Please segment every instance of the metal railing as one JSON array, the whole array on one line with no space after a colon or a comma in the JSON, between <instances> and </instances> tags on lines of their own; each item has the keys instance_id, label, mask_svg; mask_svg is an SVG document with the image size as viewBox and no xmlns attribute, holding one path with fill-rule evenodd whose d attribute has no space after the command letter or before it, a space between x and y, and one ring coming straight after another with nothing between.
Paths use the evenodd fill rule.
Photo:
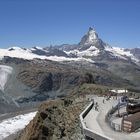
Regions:
<instances>
[{"instance_id":1,"label":"metal railing","mask_svg":"<svg viewBox=\"0 0 140 140\"><path fill-rule=\"evenodd\" d=\"M116 131L121 131L121 125L113 122L111 120L112 115L118 110L118 105L116 105L116 106L109 110L105 118L106 121L110 126L112 128Z\"/></svg>"}]
</instances>

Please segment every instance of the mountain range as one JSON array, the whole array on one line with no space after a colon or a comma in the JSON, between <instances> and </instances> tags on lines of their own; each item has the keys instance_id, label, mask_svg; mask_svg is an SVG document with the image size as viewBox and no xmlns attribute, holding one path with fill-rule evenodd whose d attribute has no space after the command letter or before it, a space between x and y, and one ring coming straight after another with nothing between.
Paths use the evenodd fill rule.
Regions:
<instances>
[{"instance_id":1,"label":"mountain range","mask_svg":"<svg viewBox=\"0 0 140 140\"><path fill-rule=\"evenodd\" d=\"M43 48L39 47L25 48L16 47L12 47L7 49L0 49L0 58L2 58L5 56L14 57L18 58L29 59L30 60L35 58L52 60L53 61L86 61L93 62L97 60L119 60L133 62L137 64L139 64L140 60L140 48L125 48L113 47L101 40L98 35L94 29L90 27L87 33L82 37L81 41L77 44L71 45L67 44L59 45L48 47Z\"/></svg>"}]
</instances>

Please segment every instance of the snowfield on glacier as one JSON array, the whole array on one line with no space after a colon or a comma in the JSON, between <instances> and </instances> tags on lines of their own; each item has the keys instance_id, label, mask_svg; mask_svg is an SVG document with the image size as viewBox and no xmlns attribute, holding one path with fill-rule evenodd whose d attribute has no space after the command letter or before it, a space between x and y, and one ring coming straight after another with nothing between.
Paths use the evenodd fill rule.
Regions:
<instances>
[{"instance_id":1,"label":"snowfield on glacier","mask_svg":"<svg viewBox=\"0 0 140 140\"><path fill-rule=\"evenodd\" d=\"M90 59L88 59L81 57L74 58L70 57L58 56L57 55L51 56L41 55L35 54L31 51L35 50L34 48L28 49L21 48L17 47L11 47L13 48L5 49L0 49L0 59L2 59L6 56L10 57L19 58L30 60L37 58L40 59L45 59L55 61L61 62L62 61L87 61L93 63L94 63L94 61ZM39 52L40 50L46 52L47 52L47 51L40 47L36 47L36 48Z\"/></svg>"},{"instance_id":2,"label":"snowfield on glacier","mask_svg":"<svg viewBox=\"0 0 140 140\"><path fill-rule=\"evenodd\" d=\"M10 75L11 73L12 75L13 68L9 66L4 65L0 65L0 90L4 91L5 85L7 82L8 78Z\"/></svg>"}]
</instances>

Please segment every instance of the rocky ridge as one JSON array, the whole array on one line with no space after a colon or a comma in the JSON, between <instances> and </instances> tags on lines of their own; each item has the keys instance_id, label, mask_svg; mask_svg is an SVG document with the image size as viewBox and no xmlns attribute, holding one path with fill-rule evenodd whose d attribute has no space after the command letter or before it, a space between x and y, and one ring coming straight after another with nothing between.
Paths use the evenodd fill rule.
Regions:
<instances>
[{"instance_id":1,"label":"rocky ridge","mask_svg":"<svg viewBox=\"0 0 140 140\"><path fill-rule=\"evenodd\" d=\"M49 101L45 103L40 106L39 111L35 117L29 124L20 134L20 136L16 139L19 140L79 140L83 139L83 136L81 132L80 126L79 115L84 108L85 106L88 102L77 101L71 98L68 99L60 100Z\"/></svg>"},{"instance_id":2,"label":"rocky ridge","mask_svg":"<svg viewBox=\"0 0 140 140\"><path fill-rule=\"evenodd\" d=\"M35 117L26 127L20 134L16 139L17 140L84 140L84 139L81 128L79 115L87 106L90 103L89 98L90 96L101 95L108 92L109 88L108 87L94 84L85 84L77 88L73 89L72 93L66 97L62 99L47 101L49 102L45 102L39 107L37 115Z\"/></svg>"}]
</instances>

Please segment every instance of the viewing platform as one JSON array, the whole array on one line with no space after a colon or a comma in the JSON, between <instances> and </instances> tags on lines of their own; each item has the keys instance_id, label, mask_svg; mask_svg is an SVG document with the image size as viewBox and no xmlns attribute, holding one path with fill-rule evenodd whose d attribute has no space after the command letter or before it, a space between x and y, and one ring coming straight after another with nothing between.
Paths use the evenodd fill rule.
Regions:
<instances>
[{"instance_id":1,"label":"viewing platform","mask_svg":"<svg viewBox=\"0 0 140 140\"><path fill-rule=\"evenodd\" d=\"M107 120L107 115L109 112L111 110L117 106L118 102L118 101L121 97L121 96L117 99L113 97L112 97L108 100L107 100L103 97L102 97L92 96L88 98L92 100L92 101L88 107L81 113L80 118L82 126L83 132L83 133L87 139L102 140L139 140L140 138L140 132L136 132L128 133L121 131L121 127L122 117L115 117L117 113L118 110L115 111L110 117L108 121ZM122 106L119 111L122 113L126 111L126 106ZM96 108L96 104L98 104L98 109Z\"/></svg>"}]
</instances>

